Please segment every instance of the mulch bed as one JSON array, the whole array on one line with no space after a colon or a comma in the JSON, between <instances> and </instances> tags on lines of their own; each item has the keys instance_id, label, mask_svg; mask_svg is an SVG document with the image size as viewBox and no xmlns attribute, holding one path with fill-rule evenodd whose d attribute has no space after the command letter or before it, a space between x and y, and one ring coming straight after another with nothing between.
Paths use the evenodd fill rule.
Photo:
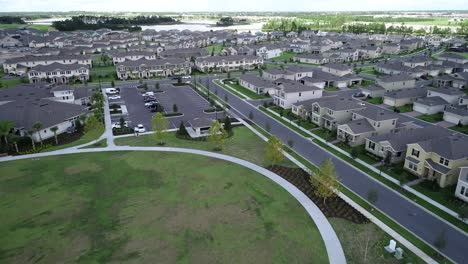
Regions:
<instances>
[{"instance_id":1,"label":"mulch bed","mask_svg":"<svg viewBox=\"0 0 468 264\"><path fill-rule=\"evenodd\" d=\"M363 215L339 197L329 198L324 203L322 198L318 197L314 194L314 188L309 181L309 174L300 168L290 168L289 167L276 166L269 166L267 169L277 174L294 185L313 201L320 209L326 217L332 217L345 219L353 222L359 224L369 223L369 220Z\"/></svg>"}]
</instances>

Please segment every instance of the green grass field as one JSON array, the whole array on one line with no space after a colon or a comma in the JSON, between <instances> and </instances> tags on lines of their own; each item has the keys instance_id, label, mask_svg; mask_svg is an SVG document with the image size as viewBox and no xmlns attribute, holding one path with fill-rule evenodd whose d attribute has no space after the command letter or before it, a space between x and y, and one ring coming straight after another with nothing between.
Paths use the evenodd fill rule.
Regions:
<instances>
[{"instance_id":1,"label":"green grass field","mask_svg":"<svg viewBox=\"0 0 468 264\"><path fill-rule=\"evenodd\" d=\"M400 113L404 113L413 111L413 104L406 104L408 105L398 106L400 107L395 107L395 106L390 108L390 110L394 110L396 109L400 111Z\"/></svg>"},{"instance_id":2,"label":"green grass field","mask_svg":"<svg viewBox=\"0 0 468 264\"><path fill-rule=\"evenodd\" d=\"M98 139L104 132L104 128L103 127L101 128L92 130L86 133L79 139L70 143L62 145L54 146L52 146L48 148L43 149L41 152L48 152L63 149L72 147L77 146L91 142Z\"/></svg>"},{"instance_id":3,"label":"green grass field","mask_svg":"<svg viewBox=\"0 0 468 264\"><path fill-rule=\"evenodd\" d=\"M291 52L284 52L280 55L282 56L275 57L269 60L273 61L277 61L281 62L285 60L287 60L289 62L290 59L297 55L297 53Z\"/></svg>"},{"instance_id":4,"label":"green grass field","mask_svg":"<svg viewBox=\"0 0 468 264\"><path fill-rule=\"evenodd\" d=\"M233 129L234 135L231 137L225 140L225 145L220 153L251 161L252 162L259 165L264 166L270 165L264 158L265 149L266 143L255 134L245 127L237 127ZM207 141L195 141L178 139L175 135L175 133L169 133L164 140L167 147L173 147L197 149L209 151L213 151L213 146ZM115 139L115 145L144 146L157 146L157 143L151 135L136 136ZM280 165L291 167L296 167L290 160L285 159Z\"/></svg>"},{"instance_id":5,"label":"green grass field","mask_svg":"<svg viewBox=\"0 0 468 264\"><path fill-rule=\"evenodd\" d=\"M458 126L453 126L449 128L451 129L458 132L463 133L468 135L468 125L465 125L460 127Z\"/></svg>"},{"instance_id":6,"label":"green grass field","mask_svg":"<svg viewBox=\"0 0 468 264\"><path fill-rule=\"evenodd\" d=\"M222 44L212 44L214 45L207 46L206 49L211 56L211 54L214 49L214 54L217 55L221 52L224 48Z\"/></svg>"},{"instance_id":7,"label":"green grass field","mask_svg":"<svg viewBox=\"0 0 468 264\"><path fill-rule=\"evenodd\" d=\"M429 115L425 114L415 117L417 118L426 121L426 122L435 123L442 121L443 121L443 113L437 113L435 114Z\"/></svg>"},{"instance_id":8,"label":"green grass field","mask_svg":"<svg viewBox=\"0 0 468 264\"><path fill-rule=\"evenodd\" d=\"M272 98L263 94L258 94L254 92L235 83L228 83L229 87L230 87L243 94L249 97L254 100L259 99Z\"/></svg>"},{"instance_id":9,"label":"green grass field","mask_svg":"<svg viewBox=\"0 0 468 264\"><path fill-rule=\"evenodd\" d=\"M22 28L24 27L31 28L43 31L49 31L47 30L52 29L54 28L48 25L44 25L28 24L0 24L0 28Z\"/></svg>"},{"instance_id":10,"label":"green grass field","mask_svg":"<svg viewBox=\"0 0 468 264\"><path fill-rule=\"evenodd\" d=\"M15 78L3 79L4 78L0 79L0 89L5 88L7 88L15 86L24 82L26 81L24 81L19 78ZM29 83L29 81L25 82L28 83Z\"/></svg>"},{"instance_id":11,"label":"green grass field","mask_svg":"<svg viewBox=\"0 0 468 264\"><path fill-rule=\"evenodd\" d=\"M160 263L248 263L254 260L266 263L328 263L324 245L316 226L297 201L284 190L266 178L246 168L224 161L190 154L143 152L111 152L67 155L28 160L0 163L0 184L2 220L0 224L0 262L5 263L105 263L109 262Z\"/></svg>"}]
</instances>

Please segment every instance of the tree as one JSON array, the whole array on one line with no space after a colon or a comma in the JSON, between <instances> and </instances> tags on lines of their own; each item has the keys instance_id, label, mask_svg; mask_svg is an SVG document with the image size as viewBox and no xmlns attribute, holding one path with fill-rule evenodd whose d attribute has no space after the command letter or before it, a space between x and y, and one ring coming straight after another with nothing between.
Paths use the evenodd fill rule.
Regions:
<instances>
[{"instance_id":1,"label":"tree","mask_svg":"<svg viewBox=\"0 0 468 264\"><path fill-rule=\"evenodd\" d=\"M179 130L177 131L177 135L182 136L187 136L189 135L187 131L183 121L181 121L179 126Z\"/></svg>"},{"instance_id":2,"label":"tree","mask_svg":"<svg viewBox=\"0 0 468 264\"><path fill-rule=\"evenodd\" d=\"M227 138L227 133L226 131L219 122L220 121L215 120L210 128L209 127L208 134L208 140L213 144L214 148L214 150L218 151L222 150L222 148L224 144L224 139Z\"/></svg>"},{"instance_id":3,"label":"tree","mask_svg":"<svg viewBox=\"0 0 468 264\"><path fill-rule=\"evenodd\" d=\"M158 112L157 114L152 117L152 128L154 132L153 136L156 141L157 141L159 145L163 145L164 144L163 140L165 135L164 132L167 129L169 122L167 119L162 113Z\"/></svg>"},{"instance_id":4,"label":"tree","mask_svg":"<svg viewBox=\"0 0 468 264\"><path fill-rule=\"evenodd\" d=\"M176 113L178 112L178 108L177 104L173 104L173 112Z\"/></svg>"},{"instance_id":5,"label":"tree","mask_svg":"<svg viewBox=\"0 0 468 264\"><path fill-rule=\"evenodd\" d=\"M4 141L5 141L7 148L8 146L8 136L10 133L10 132L14 127L14 123L8 120L4 120L0 121L0 135L4 137Z\"/></svg>"},{"instance_id":6,"label":"tree","mask_svg":"<svg viewBox=\"0 0 468 264\"><path fill-rule=\"evenodd\" d=\"M18 154L19 152L18 143L20 139L20 137L16 135L12 134L10 138L10 140L13 144L15 148L15 150Z\"/></svg>"},{"instance_id":7,"label":"tree","mask_svg":"<svg viewBox=\"0 0 468 264\"><path fill-rule=\"evenodd\" d=\"M43 129L43 124L39 122L38 122L34 124L33 127L33 128L36 132L37 133L38 133L41 145L42 147L43 143L42 137L41 132L40 134L42 127Z\"/></svg>"},{"instance_id":8,"label":"tree","mask_svg":"<svg viewBox=\"0 0 468 264\"><path fill-rule=\"evenodd\" d=\"M326 199L334 197L338 194L340 184L338 178L334 165L330 159L325 160L319 167L318 172L310 174L310 182L314 187L314 194L323 199L324 204L326 204Z\"/></svg>"},{"instance_id":9,"label":"tree","mask_svg":"<svg viewBox=\"0 0 468 264\"><path fill-rule=\"evenodd\" d=\"M359 155L359 151L358 149L354 147L354 148L351 149L351 153L350 154L353 159L356 159Z\"/></svg>"},{"instance_id":10,"label":"tree","mask_svg":"<svg viewBox=\"0 0 468 264\"><path fill-rule=\"evenodd\" d=\"M113 79L111 82L111 87L115 87L115 83Z\"/></svg>"},{"instance_id":11,"label":"tree","mask_svg":"<svg viewBox=\"0 0 468 264\"><path fill-rule=\"evenodd\" d=\"M284 155L282 149L283 145L280 139L274 136L271 136L268 140L265 150L265 159L270 162L272 166L280 162L284 159Z\"/></svg>"},{"instance_id":12,"label":"tree","mask_svg":"<svg viewBox=\"0 0 468 264\"><path fill-rule=\"evenodd\" d=\"M158 81L155 85L156 90L160 90L160 84Z\"/></svg>"},{"instance_id":13,"label":"tree","mask_svg":"<svg viewBox=\"0 0 468 264\"><path fill-rule=\"evenodd\" d=\"M227 72L227 78L230 79L231 77L231 72Z\"/></svg>"},{"instance_id":14,"label":"tree","mask_svg":"<svg viewBox=\"0 0 468 264\"><path fill-rule=\"evenodd\" d=\"M177 78L177 83L180 84L182 83L182 78L183 77L179 76Z\"/></svg>"},{"instance_id":15,"label":"tree","mask_svg":"<svg viewBox=\"0 0 468 264\"><path fill-rule=\"evenodd\" d=\"M87 120L84 127L84 131L85 133L89 133L91 131L98 129L102 124L95 115L91 115Z\"/></svg>"},{"instance_id":16,"label":"tree","mask_svg":"<svg viewBox=\"0 0 468 264\"><path fill-rule=\"evenodd\" d=\"M388 167L391 163L392 159L392 155L390 151L386 151L385 156L383 162L384 166Z\"/></svg>"},{"instance_id":17,"label":"tree","mask_svg":"<svg viewBox=\"0 0 468 264\"><path fill-rule=\"evenodd\" d=\"M29 130L25 131L26 134L31 140L32 147L34 151L36 151L35 142L33 136L32 136L34 132L34 130Z\"/></svg>"},{"instance_id":18,"label":"tree","mask_svg":"<svg viewBox=\"0 0 468 264\"><path fill-rule=\"evenodd\" d=\"M55 140L57 146L58 144L58 139L57 135L58 127L56 126L53 127L52 128L51 126L50 131L54 133L54 136Z\"/></svg>"},{"instance_id":19,"label":"tree","mask_svg":"<svg viewBox=\"0 0 468 264\"><path fill-rule=\"evenodd\" d=\"M224 130L225 128L226 132L231 133L232 131L232 126L231 122L230 117L226 116L224 120Z\"/></svg>"}]
</instances>

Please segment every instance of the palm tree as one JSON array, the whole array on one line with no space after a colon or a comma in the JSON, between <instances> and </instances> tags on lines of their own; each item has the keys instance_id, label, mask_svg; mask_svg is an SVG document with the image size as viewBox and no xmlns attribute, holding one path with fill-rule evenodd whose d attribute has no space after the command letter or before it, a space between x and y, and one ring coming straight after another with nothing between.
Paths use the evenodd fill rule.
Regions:
<instances>
[{"instance_id":1,"label":"palm tree","mask_svg":"<svg viewBox=\"0 0 468 264\"><path fill-rule=\"evenodd\" d=\"M34 151L36 151L34 138L33 137L34 130L29 130L25 131L25 134L31 139L31 143Z\"/></svg>"},{"instance_id":2,"label":"palm tree","mask_svg":"<svg viewBox=\"0 0 468 264\"><path fill-rule=\"evenodd\" d=\"M41 144L42 147L43 143L42 137L40 131L43 127L43 124L39 122L38 122L33 125L33 129L38 133Z\"/></svg>"},{"instance_id":3,"label":"palm tree","mask_svg":"<svg viewBox=\"0 0 468 264\"><path fill-rule=\"evenodd\" d=\"M54 133L54 134L56 145L58 145L58 139L57 135L58 127L56 126L53 127L52 128L51 126L50 131Z\"/></svg>"},{"instance_id":4,"label":"palm tree","mask_svg":"<svg viewBox=\"0 0 468 264\"><path fill-rule=\"evenodd\" d=\"M12 142L14 146L17 153L19 153L18 143L20 139L20 137L16 135L12 134L10 138L10 139Z\"/></svg>"},{"instance_id":5,"label":"palm tree","mask_svg":"<svg viewBox=\"0 0 468 264\"><path fill-rule=\"evenodd\" d=\"M4 120L0 121L0 135L3 136L7 147L8 147L8 136L10 132L13 128L14 127L14 123L8 120Z\"/></svg>"}]
</instances>

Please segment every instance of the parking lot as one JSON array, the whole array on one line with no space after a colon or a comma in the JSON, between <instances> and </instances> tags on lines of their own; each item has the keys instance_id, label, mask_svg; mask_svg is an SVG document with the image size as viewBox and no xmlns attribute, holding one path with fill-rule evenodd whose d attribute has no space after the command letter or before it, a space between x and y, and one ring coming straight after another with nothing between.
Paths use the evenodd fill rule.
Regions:
<instances>
[{"instance_id":1,"label":"parking lot","mask_svg":"<svg viewBox=\"0 0 468 264\"><path fill-rule=\"evenodd\" d=\"M155 93L156 101L162 105L164 109L164 113L173 113L173 105L176 104L179 112L183 116L167 117L169 121L169 129L178 128L181 121L188 122L196 118L208 118L215 119L217 117L222 117L223 113L206 113L203 111L212 108L209 103L189 86L176 86L164 84L160 86L160 92ZM109 100L110 105L114 104L125 105L128 111L128 115L124 116L125 120L129 121L129 126L133 127L139 124L143 124L147 131L151 130L151 118L156 113L152 113L149 108L145 106L141 90L133 86L123 86L120 93L121 98L117 100ZM119 122L121 116L117 115L112 115L112 122Z\"/></svg>"}]
</instances>

